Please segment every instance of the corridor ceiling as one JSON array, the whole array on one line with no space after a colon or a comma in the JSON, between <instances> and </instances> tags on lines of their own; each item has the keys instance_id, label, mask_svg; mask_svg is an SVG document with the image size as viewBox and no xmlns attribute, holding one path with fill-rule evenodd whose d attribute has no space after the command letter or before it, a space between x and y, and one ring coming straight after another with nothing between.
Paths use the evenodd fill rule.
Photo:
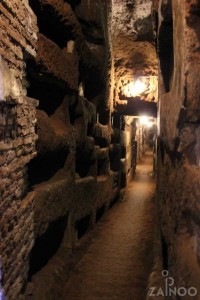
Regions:
<instances>
[{"instance_id":1,"label":"corridor ceiling","mask_svg":"<svg viewBox=\"0 0 200 300\"><path fill-rule=\"evenodd\" d=\"M127 106L128 102L132 102L136 100L146 103L145 101L152 102L154 108L157 101L158 83L158 63L156 51L156 33L154 15L155 17L155 1L149 0L113 0L112 17L112 36L113 46L115 89L115 109L118 111L122 111L130 106L134 106L134 104L130 104ZM136 81L139 81L147 87L140 92L131 94L131 89L128 87L134 87Z\"/></svg>"}]
</instances>

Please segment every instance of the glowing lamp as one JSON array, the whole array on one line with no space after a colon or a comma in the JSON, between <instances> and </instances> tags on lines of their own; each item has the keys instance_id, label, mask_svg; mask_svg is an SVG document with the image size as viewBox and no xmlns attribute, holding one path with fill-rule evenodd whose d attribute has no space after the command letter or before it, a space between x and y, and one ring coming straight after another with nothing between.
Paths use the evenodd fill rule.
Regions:
<instances>
[{"instance_id":1,"label":"glowing lamp","mask_svg":"<svg viewBox=\"0 0 200 300\"><path fill-rule=\"evenodd\" d=\"M142 83L139 79L135 82L134 89L135 95L137 95L143 93L146 89L146 85L143 81Z\"/></svg>"},{"instance_id":2,"label":"glowing lamp","mask_svg":"<svg viewBox=\"0 0 200 300\"><path fill-rule=\"evenodd\" d=\"M154 122L149 119L150 118L146 116L142 116L138 119L140 120L140 124L149 127L147 128L151 128L153 126Z\"/></svg>"},{"instance_id":3,"label":"glowing lamp","mask_svg":"<svg viewBox=\"0 0 200 300\"><path fill-rule=\"evenodd\" d=\"M143 125L148 125L149 121L148 117L146 116L141 116L140 119L140 124Z\"/></svg>"},{"instance_id":4,"label":"glowing lamp","mask_svg":"<svg viewBox=\"0 0 200 300\"><path fill-rule=\"evenodd\" d=\"M152 121L148 121L148 125L147 123L148 128L151 128L152 127L154 123Z\"/></svg>"},{"instance_id":5,"label":"glowing lamp","mask_svg":"<svg viewBox=\"0 0 200 300\"><path fill-rule=\"evenodd\" d=\"M139 79L134 82L132 82L126 85L124 89L124 94L129 97L134 97L143 93L146 89L147 88L145 83L141 81Z\"/></svg>"}]
</instances>

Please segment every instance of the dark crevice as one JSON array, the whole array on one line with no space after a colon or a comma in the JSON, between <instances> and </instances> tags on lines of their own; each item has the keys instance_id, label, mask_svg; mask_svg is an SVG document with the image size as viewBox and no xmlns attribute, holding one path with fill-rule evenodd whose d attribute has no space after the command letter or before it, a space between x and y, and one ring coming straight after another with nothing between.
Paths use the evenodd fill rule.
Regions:
<instances>
[{"instance_id":1,"label":"dark crevice","mask_svg":"<svg viewBox=\"0 0 200 300\"><path fill-rule=\"evenodd\" d=\"M160 153L161 160L162 164L164 164L165 154L165 148L164 143L160 137L159 136L157 143L157 149L158 153Z\"/></svg>"},{"instance_id":2,"label":"dark crevice","mask_svg":"<svg viewBox=\"0 0 200 300\"><path fill-rule=\"evenodd\" d=\"M106 175L107 175L107 173L108 167L107 169L108 160L106 157L105 159L99 160L98 159L97 166L97 176Z\"/></svg>"},{"instance_id":3,"label":"dark crevice","mask_svg":"<svg viewBox=\"0 0 200 300\"><path fill-rule=\"evenodd\" d=\"M122 146L121 147L121 158L126 158L126 147Z\"/></svg>"},{"instance_id":4,"label":"dark crevice","mask_svg":"<svg viewBox=\"0 0 200 300\"><path fill-rule=\"evenodd\" d=\"M120 169L120 155L119 151L117 152L118 151L111 153L109 153L110 167L110 169L114 172L118 172Z\"/></svg>"},{"instance_id":5,"label":"dark crevice","mask_svg":"<svg viewBox=\"0 0 200 300\"><path fill-rule=\"evenodd\" d=\"M76 173L78 173L81 178L87 177L88 176L92 176L92 175L94 176L95 174L91 174L89 173L90 169L94 164L94 161L90 161L82 159L83 160L76 160Z\"/></svg>"},{"instance_id":6,"label":"dark crevice","mask_svg":"<svg viewBox=\"0 0 200 300\"><path fill-rule=\"evenodd\" d=\"M81 25L83 33L87 42L97 45L104 45L105 43L104 36L102 30L96 23L92 22L87 22L84 20L79 18L79 21Z\"/></svg>"},{"instance_id":7,"label":"dark crevice","mask_svg":"<svg viewBox=\"0 0 200 300\"><path fill-rule=\"evenodd\" d=\"M87 232L90 226L91 220L91 215L88 215L84 217L77 221L76 220L75 228L77 232L77 235L78 239L81 239Z\"/></svg>"},{"instance_id":8,"label":"dark crevice","mask_svg":"<svg viewBox=\"0 0 200 300\"><path fill-rule=\"evenodd\" d=\"M99 139L95 137L95 144L97 145L102 149L103 148L107 148L108 147L108 143L107 139L102 139L104 138L100 139Z\"/></svg>"},{"instance_id":9,"label":"dark crevice","mask_svg":"<svg viewBox=\"0 0 200 300\"><path fill-rule=\"evenodd\" d=\"M168 270L168 245L163 235L161 235L162 251L163 262L163 266L164 270Z\"/></svg>"},{"instance_id":10,"label":"dark crevice","mask_svg":"<svg viewBox=\"0 0 200 300\"><path fill-rule=\"evenodd\" d=\"M28 167L28 175L30 187L40 183L45 182L51 179L59 170L63 168L67 159L69 153L65 150L61 149L54 152L48 152L46 155L38 156L29 162Z\"/></svg>"},{"instance_id":11,"label":"dark crevice","mask_svg":"<svg viewBox=\"0 0 200 300\"><path fill-rule=\"evenodd\" d=\"M103 206L98 209L97 208L96 217L96 222L98 222L102 217L105 212L105 205L103 205Z\"/></svg>"},{"instance_id":12,"label":"dark crevice","mask_svg":"<svg viewBox=\"0 0 200 300\"><path fill-rule=\"evenodd\" d=\"M126 174L125 173L121 173L121 188L125 188L126 186Z\"/></svg>"},{"instance_id":13,"label":"dark crevice","mask_svg":"<svg viewBox=\"0 0 200 300\"><path fill-rule=\"evenodd\" d=\"M117 113L114 113L112 116L112 120L113 120L112 124L113 128L115 128L120 129L120 125L121 115Z\"/></svg>"},{"instance_id":14,"label":"dark crevice","mask_svg":"<svg viewBox=\"0 0 200 300\"><path fill-rule=\"evenodd\" d=\"M91 136L92 138L94 131L94 124L92 123L88 123L87 130L87 136Z\"/></svg>"},{"instance_id":15,"label":"dark crevice","mask_svg":"<svg viewBox=\"0 0 200 300\"><path fill-rule=\"evenodd\" d=\"M67 41L72 39L73 41L74 37L72 33L72 27L70 26L66 27L61 20L56 14L52 7L48 5L41 5L38 0L29 0L29 4L37 16L39 31L54 42L61 48L63 48L67 46Z\"/></svg>"},{"instance_id":16,"label":"dark crevice","mask_svg":"<svg viewBox=\"0 0 200 300\"><path fill-rule=\"evenodd\" d=\"M75 6L78 6L81 2L81 0L69 0L67 1L71 6L73 10L77 7Z\"/></svg>"},{"instance_id":17,"label":"dark crevice","mask_svg":"<svg viewBox=\"0 0 200 300\"><path fill-rule=\"evenodd\" d=\"M100 124L104 125L108 125L109 123L110 118L110 114L109 110L103 109L101 109L99 113L99 120Z\"/></svg>"},{"instance_id":18,"label":"dark crevice","mask_svg":"<svg viewBox=\"0 0 200 300\"><path fill-rule=\"evenodd\" d=\"M163 79L164 86L165 88L165 92L169 92L171 87L171 83L174 67L174 54L173 33L173 27L172 10L171 1L168 1L170 2L166 5L162 7L163 21L161 24L158 36L158 53L160 61L160 66Z\"/></svg>"},{"instance_id":19,"label":"dark crevice","mask_svg":"<svg viewBox=\"0 0 200 300\"><path fill-rule=\"evenodd\" d=\"M92 100L96 97L101 94L104 89L105 91L105 85L104 80L100 71L101 70L97 70L97 68L92 66L92 65L89 67L85 65L86 64L80 61L79 68L80 77L81 77L84 82L85 89L84 92L84 96L87 100L91 101Z\"/></svg>"},{"instance_id":20,"label":"dark crevice","mask_svg":"<svg viewBox=\"0 0 200 300\"><path fill-rule=\"evenodd\" d=\"M33 81L37 82L38 85L44 84L48 84L53 86L58 89L68 91L66 84L66 83L64 80L56 78L56 77L46 71L42 65L37 64L34 58L27 58L26 63L27 80L31 83ZM70 93L70 88L69 91Z\"/></svg>"},{"instance_id":21,"label":"dark crevice","mask_svg":"<svg viewBox=\"0 0 200 300\"><path fill-rule=\"evenodd\" d=\"M76 156L75 165L76 173L78 173L81 178L83 178L89 176L94 176L96 175L95 168L95 164L96 160L93 158L92 157L92 151L88 152L89 153L84 153L81 148L82 147L78 147L76 152Z\"/></svg>"},{"instance_id":22,"label":"dark crevice","mask_svg":"<svg viewBox=\"0 0 200 300\"><path fill-rule=\"evenodd\" d=\"M50 223L46 232L42 236L37 238L35 242L35 244L30 254L30 264L28 277L29 281L33 275L41 270L56 253L58 250L62 242L65 230L66 230L67 222L68 217L65 215L59 219Z\"/></svg>"},{"instance_id":23,"label":"dark crevice","mask_svg":"<svg viewBox=\"0 0 200 300\"><path fill-rule=\"evenodd\" d=\"M45 111L49 116L53 114L55 111L61 104L66 94L72 95L72 91L66 88L66 84L64 82L57 80L52 76L44 74L41 73L39 69L35 64L33 60L32 61L30 60L27 64L27 79L29 83L29 85L27 89L27 96L31 98L33 98L39 100L39 105L38 109Z\"/></svg>"}]
</instances>

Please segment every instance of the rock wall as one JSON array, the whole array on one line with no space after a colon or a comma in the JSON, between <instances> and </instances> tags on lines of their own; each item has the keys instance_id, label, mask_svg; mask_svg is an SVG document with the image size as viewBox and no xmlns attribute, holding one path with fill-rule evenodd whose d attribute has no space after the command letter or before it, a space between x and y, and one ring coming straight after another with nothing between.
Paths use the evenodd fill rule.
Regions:
<instances>
[{"instance_id":1,"label":"rock wall","mask_svg":"<svg viewBox=\"0 0 200 300\"><path fill-rule=\"evenodd\" d=\"M157 102L157 60L155 42L155 34L153 29L152 0L138 1L124 0L114 0L112 14L113 14L111 32L112 32L113 54L113 68L115 85L114 86L114 109L123 113L131 101L139 100L145 104L145 101L153 102ZM138 80L142 81L146 86L143 91L134 94L135 90L135 84ZM137 115L137 111L133 109L126 114L133 115Z\"/></svg>"},{"instance_id":2,"label":"rock wall","mask_svg":"<svg viewBox=\"0 0 200 300\"><path fill-rule=\"evenodd\" d=\"M0 295L5 295L9 300L16 299L25 291L22 298L35 297L49 298L56 281L58 267L61 279L65 271L60 267L73 251L82 237L99 219L117 197L120 187L120 150L119 131L111 125L112 93L111 86L111 50L109 33L110 11L110 2L97 1L93 3L84 0L77 2L58 0L11 1L3 0L0 5L0 56L0 149L1 153L0 164L1 199L0 210L0 269Z\"/></svg>"},{"instance_id":3,"label":"rock wall","mask_svg":"<svg viewBox=\"0 0 200 300\"><path fill-rule=\"evenodd\" d=\"M21 0L19 1L1 1L0 8L0 56L0 150L1 154L0 163L0 191L1 195L0 212L0 265L1 271L0 294L6 294L9 299L16 299L27 277L29 254L34 242L33 213L33 208L32 193L27 194L28 187L26 166L28 162L36 156L35 145L37 138L35 131L37 101L28 97L26 92L25 71L25 66L27 57L35 57L36 53L37 37L37 31L36 18L28 5L28 1Z\"/></svg>"},{"instance_id":4,"label":"rock wall","mask_svg":"<svg viewBox=\"0 0 200 300\"><path fill-rule=\"evenodd\" d=\"M160 66L159 96L160 100L159 106L160 114L160 133L158 147L158 186L157 184L158 193L157 200L160 212L160 217L163 239L163 254L165 259L164 268L169 270L170 276L174 277L176 287L182 286L186 288L195 287L200 291L199 240L199 191L200 187L199 180L199 100L200 93L199 88L199 44L200 40L199 31L199 14L200 10L199 1L191 0L178 1L172 0L160 1L159 6L159 20L158 43ZM188 295L182 298L191 299ZM199 299L198 295L192 299Z\"/></svg>"},{"instance_id":5,"label":"rock wall","mask_svg":"<svg viewBox=\"0 0 200 300\"><path fill-rule=\"evenodd\" d=\"M141 129L137 121L133 117L129 116L122 116L121 119L121 137L120 135L121 141L121 183L122 187L126 187L129 182L133 179L135 173L137 160L138 158L138 150L140 147L140 141L137 135L137 131Z\"/></svg>"}]
</instances>

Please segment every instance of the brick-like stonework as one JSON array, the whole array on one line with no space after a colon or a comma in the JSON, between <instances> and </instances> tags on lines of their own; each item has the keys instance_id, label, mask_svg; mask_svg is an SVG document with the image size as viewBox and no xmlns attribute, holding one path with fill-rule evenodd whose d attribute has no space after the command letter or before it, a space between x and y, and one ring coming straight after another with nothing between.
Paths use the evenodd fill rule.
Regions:
<instances>
[{"instance_id":1,"label":"brick-like stonework","mask_svg":"<svg viewBox=\"0 0 200 300\"><path fill-rule=\"evenodd\" d=\"M38 246L40 238L46 237L53 226L62 225L64 235L53 257L57 257L61 265L67 258L68 248L74 249L80 229L77 229L79 222L89 217L89 229L96 223L99 211L106 211L119 193L120 183L119 163L120 155L120 145L116 145L111 138L113 131L108 117L104 125L97 123L96 111L101 109L101 116L108 112L107 98L100 105L94 99L86 99L79 89L80 82L87 81L87 95L91 87L98 100L112 92L105 76L105 68L109 63L110 46L107 40L97 47L88 42L75 12L68 3L62 0L37 0L33 1L21 0L2 0L0 4L0 190L1 194L0 215L0 299L2 294L9 300L21 299L30 293L28 282L31 278L35 298L39 298L38 293L44 295L46 290L50 291L54 288L57 266L52 270L51 257L36 269L34 259L38 260L49 251L41 249L39 257L33 253ZM102 37L108 36L107 25L110 6L104 2L99 20ZM59 37L62 41L60 45L53 33L49 34L41 24L44 16L50 19L50 32L55 23L65 33ZM113 160L111 169L109 158L117 153L118 161ZM83 19L87 14L87 3L83 2ZM66 255L60 258L58 253L61 248L66 250ZM42 276L47 269L48 276ZM91 3L90 14L94 11ZM96 90L103 95L97 95ZM92 87L93 82L97 88Z\"/></svg>"},{"instance_id":2,"label":"brick-like stonework","mask_svg":"<svg viewBox=\"0 0 200 300\"><path fill-rule=\"evenodd\" d=\"M33 215L33 208L32 193L27 194L28 188L26 170L26 166L29 161L35 157L35 142L38 136L35 134L36 114L35 108L39 104L36 100L26 97L26 87L24 83L25 69L25 54L34 57L36 53L37 31L36 18L28 5L28 1L9 1L5 0L0 2L0 100L0 175L1 179L0 186L1 199L0 206L0 260L2 279L0 285L2 288L2 293L6 295L8 299L16 299L27 277L28 267L28 257L33 244L34 238L33 226L30 226Z\"/></svg>"}]
</instances>

